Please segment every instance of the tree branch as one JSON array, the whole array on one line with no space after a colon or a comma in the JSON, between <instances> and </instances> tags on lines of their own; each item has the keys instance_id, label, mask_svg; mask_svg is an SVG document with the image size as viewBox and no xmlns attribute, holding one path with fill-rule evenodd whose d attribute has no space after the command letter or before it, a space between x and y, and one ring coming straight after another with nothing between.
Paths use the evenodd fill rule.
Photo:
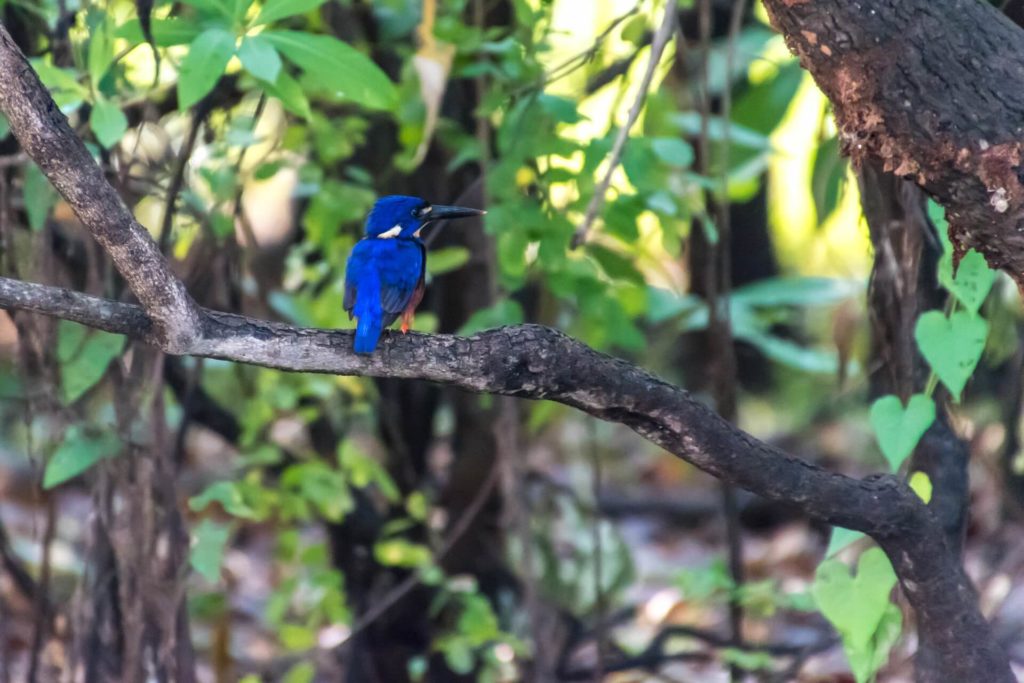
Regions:
<instances>
[{"instance_id":1,"label":"tree branch","mask_svg":"<svg viewBox=\"0 0 1024 683\"><path fill-rule=\"evenodd\" d=\"M174 354L187 347L198 332L198 309L180 281L175 277L148 233L138 222L106 179L81 140L76 135L5 28L0 26L0 108L9 120L12 131L24 150L37 164L87 228L108 253L133 293L143 305L154 324L153 332L163 349Z\"/></svg>"},{"instance_id":2,"label":"tree branch","mask_svg":"<svg viewBox=\"0 0 1024 683\"><path fill-rule=\"evenodd\" d=\"M789 46L832 102L844 150L858 164L871 157L882 161L886 170L917 183L946 207L957 259L971 246L983 253L991 266L1005 270L1024 288L1024 60L1024 32L987 2L966 0L764 0L773 23L784 35Z\"/></svg>"},{"instance_id":3,"label":"tree branch","mask_svg":"<svg viewBox=\"0 0 1024 683\"><path fill-rule=\"evenodd\" d=\"M797 504L816 519L865 532L875 538L889 555L918 614L919 628L927 631L946 657L945 668L957 680L1013 681L1007 660L978 609L973 589L963 569L948 550L940 525L917 496L892 475L857 480L814 466L738 430L688 394L630 363L602 354L556 330L531 324L485 331L468 338L447 335L387 334L375 355L367 356L352 353L353 332L302 328L200 308L201 333L184 353L293 371L429 380L476 392L558 401L604 420L621 423L657 445L709 473L772 500ZM153 340L153 326L139 307L47 286L0 277L0 308L28 310L147 340Z\"/></svg>"}]
</instances>

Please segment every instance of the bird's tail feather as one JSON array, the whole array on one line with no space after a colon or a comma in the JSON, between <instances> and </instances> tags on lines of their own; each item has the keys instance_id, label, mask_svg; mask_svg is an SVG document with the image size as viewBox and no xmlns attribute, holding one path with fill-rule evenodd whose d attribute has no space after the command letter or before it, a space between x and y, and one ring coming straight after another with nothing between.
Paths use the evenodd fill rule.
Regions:
<instances>
[{"instance_id":1,"label":"bird's tail feather","mask_svg":"<svg viewBox=\"0 0 1024 683\"><path fill-rule=\"evenodd\" d=\"M354 315L358 318L354 346L355 353L369 354L373 352L377 344L383 326L379 278L376 273L370 272L360 283L354 308Z\"/></svg>"}]
</instances>

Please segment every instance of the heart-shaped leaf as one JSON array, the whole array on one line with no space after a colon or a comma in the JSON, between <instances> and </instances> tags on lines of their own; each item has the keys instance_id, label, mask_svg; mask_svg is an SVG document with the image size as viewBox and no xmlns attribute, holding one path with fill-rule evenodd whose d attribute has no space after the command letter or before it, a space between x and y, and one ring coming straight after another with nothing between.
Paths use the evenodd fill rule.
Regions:
<instances>
[{"instance_id":1,"label":"heart-shaped leaf","mask_svg":"<svg viewBox=\"0 0 1024 683\"><path fill-rule=\"evenodd\" d=\"M866 537L865 533L837 526L833 528L829 544L825 556L826 558L830 557L858 541Z\"/></svg>"},{"instance_id":2,"label":"heart-shaped leaf","mask_svg":"<svg viewBox=\"0 0 1024 683\"><path fill-rule=\"evenodd\" d=\"M844 641L844 650L857 683L868 683L878 671L888 660L890 652L901 634L902 616L900 608L889 602L872 641L866 649L860 649Z\"/></svg>"},{"instance_id":3,"label":"heart-shaped leaf","mask_svg":"<svg viewBox=\"0 0 1024 683\"><path fill-rule=\"evenodd\" d=\"M966 308L973 313L977 312L987 296L996 277L995 271L990 268L981 254L972 249L961 259L955 278L953 274L952 255L948 250L940 260L938 274L939 282Z\"/></svg>"},{"instance_id":4,"label":"heart-shaped leaf","mask_svg":"<svg viewBox=\"0 0 1024 683\"><path fill-rule=\"evenodd\" d=\"M872 405L870 412L870 421L883 454L894 472L898 470L907 457L911 454L920 439L935 419L935 406L931 398L923 394L914 394L905 408L897 395L887 395L879 398Z\"/></svg>"},{"instance_id":5,"label":"heart-shaped leaf","mask_svg":"<svg viewBox=\"0 0 1024 683\"><path fill-rule=\"evenodd\" d=\"M915 330L915 339L921 352L938 377L958 402L965 385L975 369L983 351L988 332L988 324L983 318L966 311L957 311L947 318L940 311L928 311L919 317Z\"/></svg>"},{"instance_id":6,"label":"heart-shaped leaf","mask_svg":"<svg viewBox=\"0 0 1024 683\"><path fill-rule=\"evenodd\" d=\"M822 562L816 573L811 592L817 606L841 635L844 643L857 650L864 651L870 646L873 637L888 607L890 593L896 582L896 576L888 559L878 547L865 551L860 558L856 576L851 576L848 567L838 560L829 559Z\"/></svg>"}]
</instances>

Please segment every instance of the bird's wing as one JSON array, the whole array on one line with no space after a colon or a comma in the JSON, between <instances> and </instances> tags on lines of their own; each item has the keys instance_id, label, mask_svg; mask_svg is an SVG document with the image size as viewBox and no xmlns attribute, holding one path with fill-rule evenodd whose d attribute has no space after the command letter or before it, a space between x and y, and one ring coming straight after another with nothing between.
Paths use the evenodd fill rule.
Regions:
<instances>
[{"instance_id":1,"label":"bird's wing","mask_svg":"<svg viewBox=\"0 0 1024 683\"><path fill-rule=\"evenodd\" d=\"M357 295L357 286L365 266L370 256L370 245L364 240L356 243L351 252L346 266L343 308L348 314L350 320L352 319Z\"/></svg>"},{"instance_id":2,"label":"bird's wing","mask_svg":"<svg viewBox=\"0 0 1024 683\"><path fill-rule=\"evenodd\" d=\"M426 250L424 245L418 241L405 243L399 251L401 265L396 271L402 275L388 282L382 283L382 308L384 312L383 321L384 327L388 327L406 310L417 291L423 292L426 261Z\"/></svg>"}]
</instances>

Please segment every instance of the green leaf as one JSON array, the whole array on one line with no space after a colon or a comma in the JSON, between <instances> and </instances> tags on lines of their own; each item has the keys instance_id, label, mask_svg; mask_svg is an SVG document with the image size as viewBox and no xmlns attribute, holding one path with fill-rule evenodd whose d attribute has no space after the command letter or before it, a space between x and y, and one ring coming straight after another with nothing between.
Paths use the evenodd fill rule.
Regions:
<instances>
[{"instance_id":1,"label":"green leaf","mask_svg":"<svg viewBox=\"0 0 1024 683\"><path fill-rule=\"evenodd\" d=\"M823 374L836 374L838 370L838 357L836 352L804 347L792 341L759 330L737 325L735 336L754 345L771 360L792 368L805 372Z\"/></svg>"},{"instance_id":2,"label":"green leaf","mask_svg":"<svg viewBox=\"0 0 1024 683\"><path fill-rule=\"evenodd\" d=\"M421 522L426 520L429 509L429 504L425 495L419 491L412 491L409 495L405 502L405 509L409 516L413 519Z\"/></svg>"},{"instance_id":3,"label":"green leaf","mask_svg":"<svg viewBox=\"0 0 1024 683\"><path fill-rule=\"evenodd\" d=\"M370 108L391 109L398 105L397 89L380 68L364 55L345 43L331 36L294 31L267 31L262 33L284 56L302 69L327 90Z\"/></svg>"},{"instance_id":4,"label":"green leaf","mask_svg":"<svg viewBox=\"0 0 1024 683\"><path fill-rule=\"evenodd\" d=\"M479 594L469 594L464 596L462 610L457 622L457 628L460 634L466 636L470 643L476 646L481 646L498 638L500 634L500 628L498 620L487 598Z\"/></svg>"},{"instance_id":5,"label":"green leaf","mask_svg":"<svg viewBox=\"0 0 1024 683\"><path fill-rule=\"evenodd\" d=\"M293 624L282 624L279 629L279 636L282 643L287 649L295 651L308 650L316 646L317 640L317 635L315 630L306 627Z\"/></svg>"},{"instance_id":6,"label":"green leaf","mask_svg":"<svg viewBox=\"0 0 1024 683\"><path fill-rule=\"evenodd\" d=\"M214 27L202 32L191 44L188 52L183 61L179 72L178 99L179 110L184 110L196 103L212 90L235 52L235 36L223 28Z\"/></svg>"},{"instance_id":7,"label":"green leaf","mask_svg":"<svg viewBox=\"0 0 1024 683\"><path fill-rule=\"evenodd\" d=\"M194 511L201 511L211 503L216 502L220 504L225 511L232 516L247 519L257 519L258 515L255 509L247 503L239 487L235 482L227 481L220 481L212 484L201 493L189 499L189 508Z\"/></svg>"},{"instance_id":8,"label":"green leaf","mask_svg":"<svg viewBox=\"0 0 1024 683\"><path fill-rule=\"evenodd\" d=\"M873 637L868 643L864 644L855 643L844 640L843 644L845 653L852 672L857 683L868 683L873 680L875 675L888 659L892 647L899 638L902 624L902 616L898 607L890 603L887 607Z\"/></svg>"},{"instance_id":9,"label":"green leaf","mask_svg":"<svg viewBox=\"0 0 1024 683\"><path fill-rule=\"evenodd\" d=\"M911 397L905 408L898 396L888 395L878 398L872 405L870 412L870 421L881 449L893 472L898 471L905 460L913 451L920 439L935 420L936 411L933 400L925 394L916 394Z\"/></svg>"},{"instance_id":10,"label":"green leaf","mask_svg":"<svg viewBox=\"0 0 1024 683\"><path fill-rule=\"evenodd\" d=\"M120 141L128 127L128 120L120 107L107 99L99 98L93 105L90 116L90 125L99 143L105 148L109 149Z\"/></svg>"},{"instance_id":11,"label":"green leaf","mask_svg":"<svg viewBox=\"0 0 1024 683\"><path fill-rule=\"evenodd\" d=\"M30 61L43 83L51 92L58 105L63 107L78 103L87 98L89 92L87 88L77 81L77 72L72 70L59 68L44 60L39 58Z\"/></svg>"},{"instance_id":12,"label":"green leaf","mask_svg":"<svg viewBox=\"0 0 1024 683\"><path fill-rule=\"evenodd\" d=\"M854 543L866 537L866 535L861 532L837 526L833 528L829 544L825 556L827 558L839 552Z\"/></svg>"},{"instance_id":13,"label":"green leaf","mask_svg":"<svg viewBox=\"0 0 1024 683\"><path fill-rule=\"evenodd\" d=\"M721 650L721 655L722 661L736 666L747 671L770 671L773 667L775 663L775 658L769 653L765 652L741 650L737 648L727 647Z\"/></svg>"},{"instance_id":14,"label":"green leaf","mask_svg":"<svg viewBox=\"0 0 1024 683\"><path fill-rule=\"evenodd\" d=\"M660 137L651 139L651 147L655 155L664 163L668 165L683 168L689 167L694 162L694 154L692 146L680 138L672 137Z\"/></svg>"},{"instance_id":15,"label":"green leaf","mask_svg":"<svg viewBox=\"0 0 1024 683\"><path fill-rule=\"evenodd\" d=\"M757 150L771 150L771 142L768 136L758 131L735 122L730 122L726 131L725 120L719 116L712 116L707 120L706 129L708 139L717 142L725 142L727 131L730 144ZM680 131L691 137L696 137L701 135L704 129L701 112L681 112L672 117L673 122L679 127Z\"/></svg>"},{"instance_id":16,"label":"green leaf","mask_svg":"<svg viewBox=\"0 0 1024 683\"><path fill-rule=\"evenodd\" d=\"M849 569L844 563L834 559L826 559L818 568L811 590L812 595L821 612L833 625L842 637L844 644L862 651L866 651L890 604L890 593L896 582L896 575L883 551L876 547L866 551L860 556L856 577L851 577Z\"/></svg>"},{"instance_id":17,"label":"green leaf","mask_svg":"<svg viewBox=\"0 0 1024 683\"><path fill-rule=\"evenodd\" d=\"M326 0L267 0L253 24L254 25L268 24L281 19L300 14L304 14L320 7Z\"/></svg>"},{"instance_id":18,"label":"green leaf","mask_svg":"<svg viewBox=\"0 0 1024 683\"><path fill-rule=\"evenodd\" d=\"M420 683L425 680L426 675L429 668L429 664L427 658L421 655L418 655L411 658L407 661L407 669L410 680L416 683Z\"/></svg>"},{"instance_id":19,"label":"green leaf","mask_svg":"<svg viewBox=\"0 0 1024 683\"><path fill-rule=\"evenodd\" d=\"M848 656L851 661L851 668L858 683L866 683L871 680L875 673L888 661L890 652L902 633L902 614L898 606L894 604L889 604L877 629L872 644L872 651L867 657L859 657L855 652L853 657Z\"/></svg>"},{"instance_id":20,"label":"green leaf","mask_svg":"<svg viewBox=\"0 0 1024 683\"><path fill-rule=\"evenodd\" d=\"M233 0L183 0L184 4L190 5L194 7L202 13L209 15L218 16L228 19L233 20L235 15L235 6Z\"/></svg>"},{"instance_id":21,"label":"green leaf","mask_svg":"<svg viewBox=\"0 0 1024 683\"><path fill-rule=\"evenodd\" d=\"M281 476L281 485L287 489L299 493L302 498L315 506L323 517L332 522L340 522L355 506L352 495L342 473L325 465L321 462L306 462L288 466Z\"/></svg>"},{"instance_id":22,"label":"green leaf","mask_svg":"<svg viewBox=\"0 0 1024 683\"><path fill-rule=\"evenodd\" d=\"M50 212L57 201L58 195L39 167L34 162L25 165L23 191L27 216L30 228L34 231L39 231L44 227Z\"/></svg>"},{"instance_id":23,"label":"green leaf","mask_svg":"<svg viewBox=\"0 0 1024 683\"><path fill-rule=\"evenodd\" d=\"M227 4L231 6L233 21L236 25L242 23L252 3L252 0L227 0Z\"/></svg>"},{"instance_id":24,"label":"green leaf","mask_svg":"<svg viewBox=\"0 0 1024 683\"><path fill-rule=\"evenodd\" d=\"M971 248L961 260L954 279L951 253L948 249L940 260L938 272L939 281L969 312L976 313L984 302L995 280L996 272L990 268L981 254Z\"/></svg>"},{"instance_id":25,"label":"green leaf","mask_svg":"<svg viewBox=\"0 0 1024 683\"><path fill-rule=\"evenodd\" d=\"M706 306L698 297L692 294L679 295L672 291L654 287L647 287L647 296L646 317L651 324L657 324L676 317L689 316L699 310L703 309L705 322L707 318Z\"/></svg>"},{"instance_id":26,"label":"green leaf","mask_svg":"<svg viewBox=\"0 0 1024 683\"><path fill-rule=\"evenodd\" d=\"M231 531L229 526L220 524L208 519L203 519L194 531L190 555L190 563L193 569L211 583L218 582L221 572L221 568L225 547L229 539Z\"/></svg>"},{"instance_id":27,"label":"green leaf","mask_svg":"<svg viewBox=\"0 0 1024 683\"><path fill-rule=\"evenodd\" d=\"M115 456L120 451L121 443L115 434L108 432L96 435L87 434L80 426L74 425L67 430L62 442L46 465L43 481L43 488L48 490L84 472L102 459Z\"/></svg>"},{"instance_id":28,"label":"green leaf","mask_svg":"<svg viewBox=\"0 0 1024 683\"><path fill-rule=\"evenodd\" d=\"M626 280L641 285L645 284L644 276L628 256L592 242L587 247L588 254L596 260L603 270L610 278Z\"/></svg>"},{"instance_id":29,"label":"green leaf","mask_svg":"<svg viewBox=\"0 0 1024 683\"><path fill-rule=\"evenodd\" d=\"M458 246L454 247L447 247L434 250L429 253L426 266L428 273L435 276L450 272L459 269L469 261L470 253L467 248Z\"/></svg>"},{"instance_id":30,"label":"green leaf","mask_svg":"<svg viewBox=\"0 0 1024 683\"><path fill-rule=\"evenodd\" d=\"M446 663L451 670L457 674L464 676L468 675L472 671L475 660L475 655L473 650L468 641L463 638L454 637L445 639L444 644L442 648Z\"/></svg>"},{"instance_id":31,"label":"green leaf","mask_svg":"<svg viewBox=\"0 0 1024 683\"><path fill-rule=\"evenodd\" d=\"M841 156L838 135L820 144L815 157L811 180L812 192L815 202L818 222L823 223L837 207L843 182L846 177L847 161Z\"/></svg>"},{"instance_id":32,"label":"green leaf","mask_svg":"<svg viewBox=\"0 0 1024 683\"><path fill-rule=\"evenodd\" d=\"M201 25L189 19L170 18L164 19L151 18L151 26L154 42L159 47L169 47L189 44L201 33L202 29ZM142 44L145 40L139 20L135 18L126 22L115 31L115 36L126 40L134 45Z\"/></svg>"},{"instance_id":33,"label":"green leaf","mask_svg":"<svg viewBox=\"0 0 1024 683\"><path fill-rule=\"evenodd\" d=\"M114 46L108 21L109 15L104 15L104 20L89 34L88 57L88 72L94 88L98 88L101 81L112 64L114 55Z\"/></svg>"},{"instance_id":34,"label":"green leaf","mask_svg":"<svg viewBox=\"0 0 1024 683\"><path fill-rule=\"evenodd\" d=\"M410 568L421 567L430 563L433 557L429 548L420 544L416 544L401 538L379 540L374 547L374 556L381 565Z\"/></svg>"},{"instance_id":35,"label":"green leaf","mask_svg":"<svg viewBox=\"0 0 1024 683\"><path fill-rule=\"evenodd\" d=\"M908 481L909 486L925 504L929 504L933 493L933 485L928 475L922 471L915 471L910 477Z\"/></svg>"},{"instance_id":36,"label":"green leaf","mask_svg":"<svg viewBox=\"0 0 1024 683\"><path fill-rule=\"evenodd\" d=\"M846 279L817 277L774 277L760 280L736 289L731 299L753 306L820 306L831 305L861 294L862 286L859 282Z\"/></svg>"},{"instance_id":37,"label":"green leaf","mask_svg":"<svg viewBox=\"0 0 1024 683\"><path fill-rule=\"evenodd\" d=\"M102 379L111 361L119 356L124 346L124 340L122 336L87 328L81 325L67 321L60 321L58 326L57 355L60 365L62 393L65 404L73 403Z\"/></svg>"},{"instance_id":38,"label":"green leaf","mask_svg":"<svg viewBox=\"0 0 1024 683\"><path fill-rule=\"evenodd\" d=\"M282 683L313 683L316 675L316 668L313 663L307 661L303 661L297 663L290 668L282 680ZM305 650L310 648L301 648Z\"/></svg>"},{"instance_id":39,"label":"green leaf","mask_svg":"<svg viewBox=\"0 0 1024 683\"><path fill-rule=\"evenodd\" d=\"M987 322L976 314L964 311L956 311L948 319L939 311L933 310L922 314L918 319L915 330L915 339L921 352L943 384L948 388L955 400L959 401L962 391L977 365L984 349L989 327Z\"/></svg>"},{"instance_id":40,"label":"green leaf","mask_svg":"<svg viewBox=\"0 0 1024 683\"><path fill-rule=\"evenodd\" d=\"M572 124L580 121L584 118L580 113L578 108L579 104L577 100L546 93L542 93L537 98L537 102L543 111L559 122Z\"/></svg>"},{"instance_id":41,"label":"green leaf","mask_svg":"<svg viewBox=\"0 0 1024 683\"><path fill-rule=\"evenodd\" d=\"M276 82L281 71L282 64L280 56L272 44L260 35L254 35L244 37L238 52L239 59L246 70L258 79L272 83Z\"/></svg>"},{"instance_id":42,"label":"green leaf","mask_svg":"<svg viewBox=\"0 0 1024 683\"><path fill-rule=\"evenodd\" d=\"M341 469L349 479L352 486L362 490L373 483L378 487L382 495L390 502L395 502L399 500L401 494L387 470L377 459L368 455L360 450L353 441L345 439L338 447L338 462Z\"/></svg>"},{"instance_id":43,"label":"green leaf","mask_svg":"<svg viewBox=\"0 0 1024 683\"><path fill-rule=\"evenodd\" d=\"M299 83L282 68L275 82L261 81L262 85L270 95L280 100L285 109L292 113L308 120L313 116L308 100Z\"/></svg>"}]
</instances>

